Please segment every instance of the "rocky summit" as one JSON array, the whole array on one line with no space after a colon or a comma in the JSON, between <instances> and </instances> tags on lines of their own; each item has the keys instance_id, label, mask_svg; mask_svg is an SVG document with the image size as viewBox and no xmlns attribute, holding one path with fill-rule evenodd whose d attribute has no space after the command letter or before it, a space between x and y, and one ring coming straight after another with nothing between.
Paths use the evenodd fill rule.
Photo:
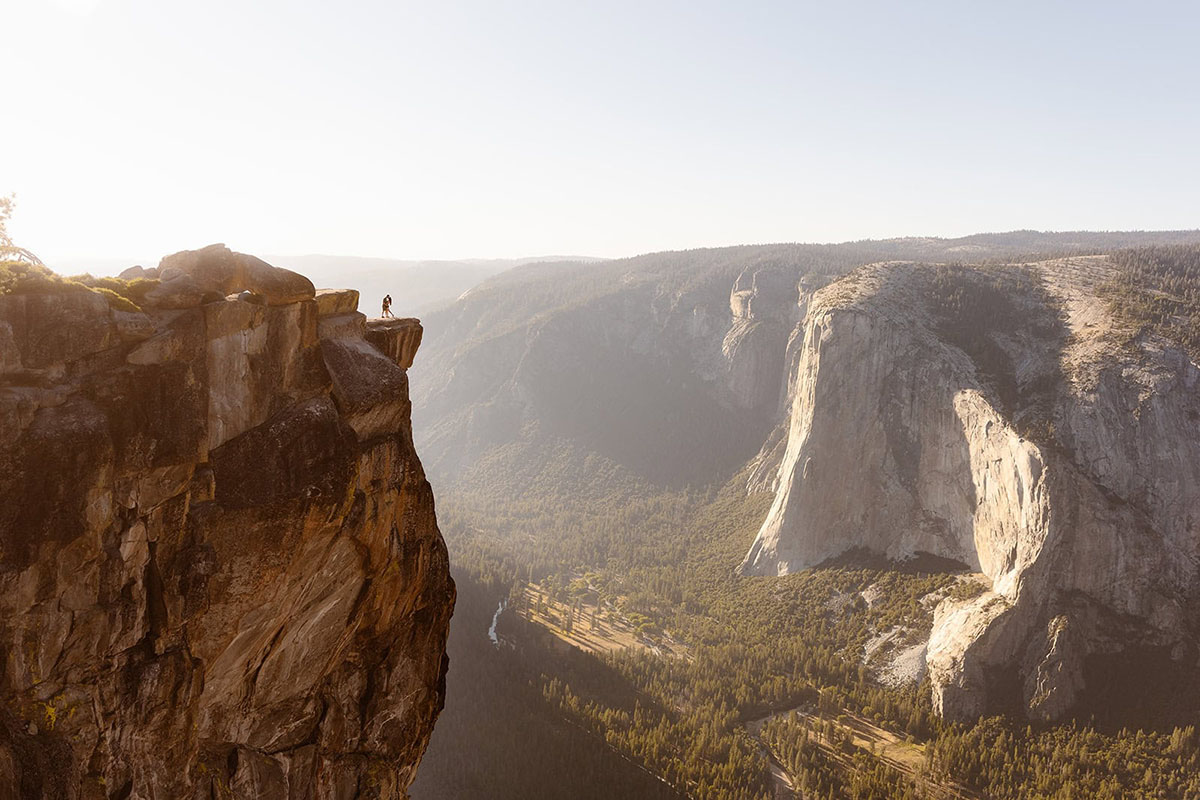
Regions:
<instances>
[{"instance_id":1,"label":"rocky summit","mask_svg":"<svg viewBox=\"0 0 1200 800\"><path fill-rule=\"evenodd\" d=\"M413 446L407 374L422 333L418 320L368 321L357 309L357 291L321 290L300 275L218 245L166 257L158 267L125 276L143 281L137 303L65 283L0 298L0 798L78 798L402 798L412 779L444 700L445 644L455 593L429 487Z\"/></svg>"}]
</instances>

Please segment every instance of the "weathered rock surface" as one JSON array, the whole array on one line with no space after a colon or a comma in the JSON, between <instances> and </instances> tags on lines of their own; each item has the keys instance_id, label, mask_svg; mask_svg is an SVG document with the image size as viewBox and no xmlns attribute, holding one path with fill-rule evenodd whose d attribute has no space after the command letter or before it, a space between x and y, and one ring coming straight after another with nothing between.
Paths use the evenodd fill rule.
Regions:
<instances>
[{"instance_id":1,"label":"weathered rock surface","mask_svg":"<svg viewBox=\"0 0 1200 800\"><path fill-rule=\"evenodd\" d=\"M366 340L386 355L395 363L403 369L411 367L416 352L421 342L423 331L420 321L414 318L400 318L398 319L372 319L366 323Z\"/></svg>"},{"instance_id":2,"label":"weathered rock surface","mask_svg":"<svg viewBox=\"0 0 1200 800\"><path fill-rule=\"evenodd\" d=\"M165 258L160 275L164 290L143 315L123 315L90 291L0 298L0 798L329 798L404 798L443 702L446 634L455 594L428 484L412 444L406 374L420 336L399 336L398 352L383 353L367 342L353 292L316 293L305 278L218 246Z\"/></svg>"},{"instance_id":3,"label":"weathered rock surface","mask_svg":"<svg viewBox=\"0 0 1200 800\"><path fill-rule=\"evenodd\" d=\"M315 298L320 316L338 315L352 313L357 311L360 298L359 291L352 289L321 289L316 291Z\"/></svg>"},{"instance_id":4,"label":"weathered rock surface","mask_svg":"<svg viewBox=\"0 0 1200 800\"><path fill-rule=\"evenodd\" d=\"M748 574L782 574L806 568L853 547L865 547L899 559L923 552L954 559L987 576L991 589L973 600L946 600L938 607L926 656L937 708L949 718L970 718L1004 701L1004 678L1016 675L1029 715L1057 719L1074 707L1084 686L1083 664L1090 656L1143 647L1169 650L1177 660L1194 665L1197 659L1200 546L1200 369L1179 350L1153 337L1142 337L1134 350L1113 347L1104 311L1093 290L1107 268L1102 257L1001 269L1012 284L999 326L967 316L949 323L933 298L930 267L888 263L865 268L817 292L793 339L802 342L793 378L790 418L774 504L742 566ZM952 280L979 280L979 270L960 270Z\"/></svg>"},{"instance_id":5,"label":"weathered rock surface","mask_svg":"<svg viewBox=\"0 0 1200 800\"><path fill-rule=\"evenodd\" d=\"M136 265L130 267L119 273L118 278L130 281L141 278L148 279L157 279L159 272L157 267L146 268L140 265Z\"/></svg>"},{"instance_id":6,"label":"weathered rock surface","mask_svg":"<svg viewBox=\"0 0 1200 800\"><path fill-rule=\"evenodd\" d=\"M222 244L215 244L198 250L181 252L164 257L157 268L161 284L146 295L149 304L163 308L178 308L189 307L205 300L244 291L260 296L265 304L272 306L295 304L315 298L315 290L311 282L304 276L286 269L275 267L253 256L234 252Z\"/></svg>"}]
</instances>

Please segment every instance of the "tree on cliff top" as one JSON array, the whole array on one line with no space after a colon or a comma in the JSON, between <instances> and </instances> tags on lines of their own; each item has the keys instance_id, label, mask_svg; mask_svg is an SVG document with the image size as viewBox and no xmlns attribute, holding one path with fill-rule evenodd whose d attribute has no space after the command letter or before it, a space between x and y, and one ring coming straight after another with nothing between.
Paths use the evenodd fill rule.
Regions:
<instances>
[{"instance_id":1,"label":"tree on cliff top","mask_svg":"<svg viewBox=\"0 0 1200 800\"><path fill-rule=\"evenodd\" d=\"M0 196L0 294L29 293L49 290L74 289L88 289L84 285L57 275L44 265L39 258L29 251L14 244L6 227L15 206L15 195Z\"/></svg>"},{"instance_id":2,"label":"tree on cliff top","mask_svg":"<svg viewBox=\"0 0 1200 800\"><path fill-rule=\"evenodd\" d=\"M7 224L12 215L15 204L15 195L11 194L0 198L0 262L31 264L44 269L43 263L31 252L15 245L7 229Z\"/></svg>"},{"instance_id":3,"label":"tree on cliff top","mask_svg":"<svg viewBox=\"0 0 1200 800\"><path fill-rule=\"evenodd\" d=\"M15 204L15 196L11 194L4 197L0 197L0 246L10 247L13 243L7 229L7 222L11 217L13 208Z\"/></svg>"},{"instance_id":4,"label":"tree on cliff top","mask_svg":"<svg viewBox=\"0 0 1200 800\"><path fill-rule=\"evenodd\" d=\"M14 244L6 226L16 202L12 194L0 198L0 295L71 291L91 291L102 295L113 309L126 312L139 312L148 292L158 285L157 279L137 279L130 281L109 277L98 277L87 274L65 277L56 274L31 252Z\"/></svg>"}]
</instances>

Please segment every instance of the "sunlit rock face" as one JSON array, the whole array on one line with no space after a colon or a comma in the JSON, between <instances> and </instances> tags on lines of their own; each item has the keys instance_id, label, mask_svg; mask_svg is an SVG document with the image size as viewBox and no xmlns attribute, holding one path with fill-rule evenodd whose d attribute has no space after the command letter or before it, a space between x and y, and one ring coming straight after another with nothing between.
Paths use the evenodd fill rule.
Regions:
<instances>
[{"instance_id":1,"label":"sunlit rock face","mask_svg":"<svg viewBox=\"0 0 1200 800\"><path fill-rule=\"evenodd\" d=\"M995 319L947 318L938 303L934 268L889 263L865 268L817 292L792 338L802 343L789 385L791 404L784 453L774 477L776 500L741 568L747 574L784 574L812 566L853 547L865 547L901 560L922 552L952 558L987 576L991 590L974 599L946 599L937 610L926 656L937 708L950 718L970 718L1011 699L1015 690L1030 716L1055 720L1072 710L1084 689L1083 664L1091 656L1140 647L1165 649L1181 662L1196 662L1200 503L1200 370L1180 351L1146 336L1131 347L1117 346L1096 286L1107 273L1103 258L954 274L966 290L999 274L1005 308Z\"/></svg>"},{"instance_id":2,"label":"sunlit rock face","mask_svg":"<svg viewBox=\"0 0 1200 800\"><path fill-rule=\"evenodd\" d=\"M0 798L404 798L443 702L446 636L455 593L429 487L412 443L406 372L420 338L420 323L408 319L389 350L369 343L355 292L320 292L299 275L217 246L167 257L141 312L117 311L91 291L0 298Z\"/></svg>"}]
</instances>

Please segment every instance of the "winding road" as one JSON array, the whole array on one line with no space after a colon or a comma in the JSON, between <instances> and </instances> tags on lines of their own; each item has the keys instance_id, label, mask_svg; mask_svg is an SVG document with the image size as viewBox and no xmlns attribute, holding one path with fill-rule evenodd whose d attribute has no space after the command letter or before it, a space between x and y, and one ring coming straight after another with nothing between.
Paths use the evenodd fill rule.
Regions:
<instances>
[{"instance_id":1,"label":"winding road","mask_svg":"<svg viewBox=\"0 0 1200 800\"><path fill-rule=\"evenodd\" d=\"M798 706L787 709L759 718L746 722L745 727L750 736L754 738L761 752L767 760L773 789L773 796L775 800L792 800L796 798L803 800L803 796L797 789L791 775L787 771L761 736L761 731L768 721L788 714L805 706Z\"/></svg>"}]
</instances>

